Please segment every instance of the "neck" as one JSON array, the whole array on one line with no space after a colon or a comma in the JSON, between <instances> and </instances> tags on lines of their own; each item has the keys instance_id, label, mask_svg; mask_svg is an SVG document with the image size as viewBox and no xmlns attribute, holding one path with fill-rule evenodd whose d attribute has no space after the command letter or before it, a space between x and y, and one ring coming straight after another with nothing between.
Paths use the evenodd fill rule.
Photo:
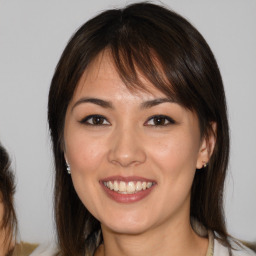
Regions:
<instances>
[{"instance_id":1,"label":"neck","mask_svg":"<svg viewBox=\"0 0 256 256\"><path fill-rule=\"evenodd\" d=\"M0 231L0 256L4 256L7 255L9 244L9 240L6 241L6 236L9 235L5 232L7 231L3 229L1 230ZM1 226L1 222L0 224Z\"/></svg>"},{"instance_id":2,"label":"neck","mask_svg":"<svg viewBox=\"0 0 256 256\"><path fill-rule=\"evenodd\" d=\"M208 244L208 240L205 238L199 237L192 229L189 218L187 218L187 221L179 221L173 222L169 225L165 224L156 228L153 228L149 231L134 235L135 234L119 234L112 232L103 226L102 227L104 241L104 245L100 248L96 254L98 256L139 256L143 255L152 256L178 256L182 255L197 256L202 256L206 255Z\"/></svg>"}]
</instances>

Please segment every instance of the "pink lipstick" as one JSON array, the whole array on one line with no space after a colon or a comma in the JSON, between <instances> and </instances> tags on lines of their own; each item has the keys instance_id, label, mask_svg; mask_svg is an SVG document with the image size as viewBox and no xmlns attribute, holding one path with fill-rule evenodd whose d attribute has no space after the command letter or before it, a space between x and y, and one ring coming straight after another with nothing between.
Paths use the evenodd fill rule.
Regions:
<instances>
[{"instance_id":1,"label":"pink lipstick","mask_svg":"<svg viewBox=\"0 0 256 256\"><path fill-rule=\"evenodd\" d=\"M102 187L108 196L115 201L121 203L132 203L141 200L150 194L155 187L156 183L155 181L140 177L134 176L127 177L117 176L113 176L104 179L99 182L101 183Z\"/></svg>"}]
</instances>

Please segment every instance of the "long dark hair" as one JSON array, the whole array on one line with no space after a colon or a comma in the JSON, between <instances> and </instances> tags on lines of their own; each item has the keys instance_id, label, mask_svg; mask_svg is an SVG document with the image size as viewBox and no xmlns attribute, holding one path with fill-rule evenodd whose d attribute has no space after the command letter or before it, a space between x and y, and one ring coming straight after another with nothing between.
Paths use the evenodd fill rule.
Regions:
<instances>
[{"instance_id":1,"label":"long dark hair","mask_svg":"<svg viewBox=\"0 0 256 256\"><path fill-rule=\"evenodd\" d=\"M86 68L98 54L105 49L109 49L114 61L118 73L126 85L131 88L135 87L145 89L142 82L138 78L138 71L142 74L158 89L186 108L196 113L198 117L202 136L206 136L211 132L211 122L217 123L216 139L216 145L208 166L202 171L197 171L193 182L191 194L191 217L195 218L207 228L217 232L223 243L229 246L223 211L223 189L229 155L229 132L224 89L219 69L213 54L203 37L187 20L174 12L158 5L147 3L139 3L130 5L123 9L114 9L105 11L87 22L73 35L66 47L60 59L51 83L48 106L48 118L55 160L55 215L60 255L92 255L102 239L100 232L100 224L88 211L77 196L70 177L67 173L63 151L63 138L64 122L67 108L80 78Z\"/></svg>"},{"instance_id":2,"label":"long dark hair","mask_svg":"<svg viewBox=\"0 0 256 256\"><path fill-rule=\"evenodd\" d=\"M13 172L10 168L10 164L9 157L4 147L0 143L0 199L4 210L4 214L2 220L0 220L0 232L3 231L5 232L4 246L9 253L7 254L10 255L14 248L17 230L17 220L15 211L14 206L14 202L15 184Z\"/></svg>"}]
</instances>

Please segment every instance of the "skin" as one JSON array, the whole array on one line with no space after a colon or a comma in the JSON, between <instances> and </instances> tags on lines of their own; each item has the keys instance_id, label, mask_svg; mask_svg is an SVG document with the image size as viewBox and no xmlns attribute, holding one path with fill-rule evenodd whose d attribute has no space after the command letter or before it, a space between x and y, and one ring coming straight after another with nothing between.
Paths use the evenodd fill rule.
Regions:
<instances>
[{"instance_id":1,"label":"skin","mask_svg":"<svg viewBox=\"0 0 256 256\"><path fill-rule=\"evenodd\" d=\"M91 63L80 80L67 110L64 131L65 157L71 168L71 175L75 189L82 202L93 215L100 221L103 233L104 243L97 251L95 255L127 255L131 256L144 255L160 256L195 255L206 255L208 239L199 237L192 229L190 223L190 192L196 168L201 169L203 164L208 162L214 147L215 139L211 134L207 139L201 136L197 116L180 105L174 102L162 102L158 104L144 104L157 99L166 99L167 97L141 76L144 83L150 92L134 91L129 91L123 83L115 69L110 56L106 50ZM126 177L137 176L154 181L154 185L150 193L144 198L138 201L130 203L123 203L117 202L108 196L101 185L101 180L115 175ZM91 125L93 119L88 119L85 123L85 118L94 114L102 115L101 125ZM101 106L94 102L85 102L80 100L85 98L95 98L106 101L110 106ZM156 115L163 115L174 120L174 123L160 117L160 126L151 117Z\"/></svg>"},{"instance_id":2,"label":"skin","mask_svg":"<svg viewBox=\"0 0 256 256\"><path fill-rule=\"evenodd\" d=\"M0 229L0 256L4 255L6 251L6 249L4 245L5 231L6 230ZM0 224L1 226L1 221L4 215L4 207L2 202L1 201L0 199Z\"/></svg>"},{"instance_id":3,"label":"skin","mask_svg":"<svg viewBox=\"0 0 256 256\"><path fill-rule=\"evenodd\" d=\"M2 195L0 195L0 256L5 256L8 251L8 240L6 244L6 237L7 233L5 228L1 228L3 216L4 216L4 206L2 201L1 200Z\"/></svg>"}]
</instances>

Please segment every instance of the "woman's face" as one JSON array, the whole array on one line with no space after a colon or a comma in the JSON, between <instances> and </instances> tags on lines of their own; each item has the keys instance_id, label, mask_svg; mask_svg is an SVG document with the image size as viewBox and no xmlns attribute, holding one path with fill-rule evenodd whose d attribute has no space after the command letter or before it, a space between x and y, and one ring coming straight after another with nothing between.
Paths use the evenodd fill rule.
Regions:
<instances>
[{"instance_id":1,"label":"woman's face","mask_svg":"<svg viewBox=\"0 0 256 256\"><path fill-rule=\"evenodd\" d=\"M119 233L136 234L176 221L182 221L189 218L190 200L190 191L196 168L201 168L204 162L208 162L209 148L208 142L203 138L201 139L197 116L176 103L169 101L165 95L144 79L144 83L151 93L139 91L135 92L129 91L121 80L112 63L111 57L106 53L98 57L86 70L80 81L67 110L64 129L65 157L71 168L71 175L74 186L79 197L88 210L101 222L103 228Z\"/></svg>"}]
</instances>

